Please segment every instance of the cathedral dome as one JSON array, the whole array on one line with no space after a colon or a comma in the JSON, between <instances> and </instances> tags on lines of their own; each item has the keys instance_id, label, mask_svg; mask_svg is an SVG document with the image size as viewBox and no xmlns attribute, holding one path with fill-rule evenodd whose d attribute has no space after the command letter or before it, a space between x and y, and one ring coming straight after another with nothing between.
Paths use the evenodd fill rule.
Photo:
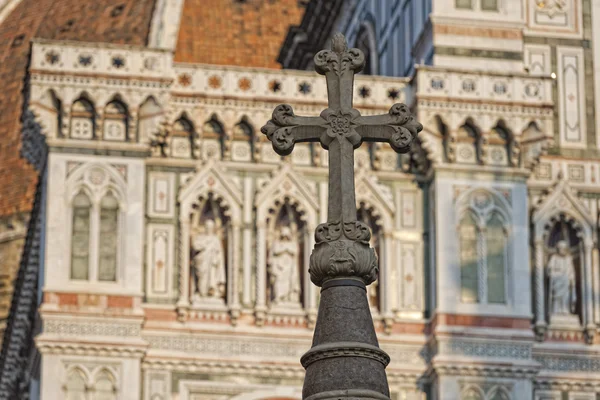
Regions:
<instances>
[{"instance_id":1,"label":"cathedral dome","mask_svg":"<svg viewBox=\"0 0 600 400\"><path fill-rule=\"evenodd\" d=\"M153 0L105 0L93 1L67 0L0 0L0 80L2 87L0 98L0 205L0 218L31 210L37 178L36 172L20 154L21 142L21 122L32 39L43 39L132 45L164 48L174 52L174 62L281 68L276 60L289 26L300 22L305 6L296 0L275 1L271 0L242 1L238 0L184 0L179 1ZM173 36L171 42L157 39L163 30Z\"/></svg>"}]
</instances>

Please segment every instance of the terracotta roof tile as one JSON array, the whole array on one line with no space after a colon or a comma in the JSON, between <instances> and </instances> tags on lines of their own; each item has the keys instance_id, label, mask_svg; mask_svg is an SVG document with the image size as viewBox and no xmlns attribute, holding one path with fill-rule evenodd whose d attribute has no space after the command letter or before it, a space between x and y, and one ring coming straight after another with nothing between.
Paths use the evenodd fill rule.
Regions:
<instances>
[{"instance_id":1,"label":"terracotta roof tile","mask_svg":"<svg viewBox=\"0 0 600 400\"><path fill-rule=\"evenodd\" d=\"M185 0L175 54L175 62L202 63L253 67L282 68L276 60L283 42L290 26L299 24L305 11L305 6L297 0Z\"/></svg>"},{"instance_id":2,"label":"terracotta roof tile","mask_svg":"<svg viewBox=\"0 0 600 400\"><path fill-rule=\"evenodd\" d=\"M93 1L71 0L23 0L0 25L0 84L2 88L0 95L0 216L7 215L30 210L36 183L36 174L33 168L19 155L21 131L20 117L23 105L23 88L29 57L31 39L38 38L145 45L149 32L154 0L111 0Z\"/></svg>"}]
</instances>

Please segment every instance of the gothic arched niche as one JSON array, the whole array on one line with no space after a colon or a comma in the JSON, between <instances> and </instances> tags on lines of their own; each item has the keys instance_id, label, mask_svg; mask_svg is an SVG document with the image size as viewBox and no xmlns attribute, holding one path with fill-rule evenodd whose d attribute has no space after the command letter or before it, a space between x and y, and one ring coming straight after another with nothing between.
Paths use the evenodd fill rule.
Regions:
<instances>
[{"instance_id":1,"label":"gothic arched niche","mask_svg":"<svg viewBox=\"0 0 600 400\"><path fill-rule=\"evenodd\" d=\"M468 118L464 124L458 129L456 136L456 162L473 164L482 163L482 146L483 138L480 131L471 118Z\"/></svg>"},{"instance_id":2,"label":"gothic arched niche","mask_svg":"<svg viewBox=\"0 0 600 400\"><path fill-rule=\"evenodd\" d=\"M179 158L194 158L196 146L195 140L197 135L195 131L194 124L184 113L179 119L174 122L170 135L170 144L171 156Z\"/></svg>"},{"instance_id":3,"label":"gothic arched niche","mask_svg":"<svg viewBox=\"0 0 600 400\"><path fill-rule=\"evenodd\" d=\"M113 141L125 141L129 139L128 124L129 126L129 116L127 106L123 102L118 99L114 99L106 105L103 115L104 120L103 123L103 139Z\"/></svg>"},{"instance_id":4,"label":"gothic arched niche","mask_svg":"<svg viewBox=\"0 0 600 400\"><path fill-rule=\"evenodd\" d=\"M510 156L509 147L511 143L511 135L509 130L504 125L498 125L490 131L488 144L489 146L489 163L493 165L500 165L505 166L510 164Z\"/></svg>"},{"instance_id":5,"label":"gothic arched niche","mask_svg":"<svg viewBox=\"0 0 600 400\"><path fill-rule=\"evenodd\" d=\"M304 305L304 278L305 252L307 227L298 206L287 196L283 201L276 201L273 207L270 211L269 226L267 241L267 302L271 307L284 308L297 308Z\"/></svg>"},{"instance_id":6,"label":"gothic arched niche","mask_svg":"<svg viewBox=\"0 0 600 400\"><path fill-rule=\"evenodd\" d=\"M83 400L87 399L88 386L87 377L85 372L79 368L73 368L68 372L66 382L64 386L65 394L66 394L65 399L68 400Z\"/></svg>"},{"instance_id":7,"label":"gothic arched niche","mask_svg":"<svg viewBox=\"0 0 600 400\"><path fill-rule=\"evenodd\" d=\"M545 241L547 258L545 267L546 309L546 317L551 325L563 325L567 326L581 323L583 309L581 286L583 260L584 260L584 248L582 238L584 234L581 227L577 221L563 212L550 219L545 228Z\"/></svg>"},{"instance_id":8,"label":"gothic arched niche","mask_svg":"<svg viewBox=\"0 0 600 400\"><path fill-rule=\"evenodd\" d=\"M227 208L220 199L211 193L199 197L196 203L192 205L190 231L190 261L191 279L190 289L193 304L208 303L225 304L227 300L227 268L229 257L229 245L231 241L231 220L226 212Z\"/></svg>"},{"instance_id":9,"label":"gothic arched niche","mask_svg":"<svg viewBox=\"0 0 600 400\"><path fill-rule=\"evenodd\" d=\"M360 202L357 211L357 220L366 224L371 230L371 235L370 246L375 250L378 257L382 254L383 248L383 231L379 217L375 212L373 208L368 206L365 202ZM381 294L382 286L378 276L377 280L367 287L368 300L370 305L373 310L381 311ZM381 264L379 267L382 268Z\"/></svg>"},{"instance_id":10,"label":"gothic arched niche","mask_svg":"<svg viewBox=\"0 0 600 400\"><path fill-rule=\"evenodd\" d=\"M202 155L205 160L212 159L222 159L225 153L226 147L226 135L224 127L215 114L214 114L203 124L202 147Z\"/></svg>"},{"instance_id":11,"label":"gothic arched niche","mask_svg":"<svg viewBox=\"0 0 600 400\"><path fill-rule=\"evenodd\" d=\"M95 118L96 116L94 107L91 101L86 98L87 97L82 96L75 101L72 106L71 111L70 138L89 140L95 138L96 121Z\"/></svg>"},{"instance_id":12,"label":"gothic arched niche","mask_svg":"<svg viewBox=\"0 0 600 400\"><path fill-rule=\"evenodd\" d=\"M234 127L233 132L232 155L232 159L235 161L251 161L255 160L255 153L256 149L255 142L255 134L253 126L251 125L246 117L243 117Z\"/></svg>"}]
</instances>

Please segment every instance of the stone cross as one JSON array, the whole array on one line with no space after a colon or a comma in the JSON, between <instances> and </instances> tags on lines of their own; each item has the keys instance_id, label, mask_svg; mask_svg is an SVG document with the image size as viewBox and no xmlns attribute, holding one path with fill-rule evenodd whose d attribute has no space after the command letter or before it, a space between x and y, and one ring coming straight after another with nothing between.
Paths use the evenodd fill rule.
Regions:
<instances>
[{"instance_id":1,"label":"stone cross","mask_svg":"<svg viewBox=\"0 0 600 400\"><path fill-rule=\"evenodd\" d=\"M270 120L261 130L272 143L274 150L282 156L289 155L293 150L295 143L308 142L320 142L321 146L329 151L329 187L327 223L319 225L315 236L318 249L320 243L336 241L342 236L351 241L369 241L370 237L369 227L357 220L354 179L354 149L358 148L362 142L388 142L396 152L404 153L408 152L413 141L422 129L422 125L417 122L404 104L394 104L388 114L373 116L361 116L360 112L353 108L353 91L354 75L363 68L365 59L363 53L358 49L348 49L344 35L337 33L332 40L332 50L322 50L316 54L314 60L316 71L326 77L328 94L328 107L317 117L304 117L295 115L291 106L287 104L282 104L276 107ZM338 272L323 275L317 269L317 262L311 256L311 279L317 286L321 286L327 278L340 277ZM367 285L376 278L376 270L371 280L365 275Z\"/></svg>"},{"instance_id":2,"label":"stone cross","mask_svg":"<svg viewBox=\"0 0 600 400\"><path fill-rule=\"evenodd\" d=\"M328 94L328 107L317 117L303 117L295 115L290 105L283 104L276 107L270 120L261 130L272 143L274 150L282 156L289 155L297 142L319 142L329 153L329 190L327 222L318 226L315 235L315 247L311 255L309 272L313 283L321 287L321 297L312 348L300 358L306 372L303 390L303 400L349 399L390 399L385 369L390 360L388 355L379 348L366 295L366 287L376 279L378 274L377 257L369 242L371 235L369 227L357 219L354 179L354 150L364 142L389 142L393 149L400 153L408 152L412 143L422 128L403 103L393 105L388 114L364 117L352 106L354 74L363 69L365 58L359 49L348 49L344 35L336 34L332 40L332 49L318 52L314 59L316 71L326 77Z\"/></svg>"}]
</instances>

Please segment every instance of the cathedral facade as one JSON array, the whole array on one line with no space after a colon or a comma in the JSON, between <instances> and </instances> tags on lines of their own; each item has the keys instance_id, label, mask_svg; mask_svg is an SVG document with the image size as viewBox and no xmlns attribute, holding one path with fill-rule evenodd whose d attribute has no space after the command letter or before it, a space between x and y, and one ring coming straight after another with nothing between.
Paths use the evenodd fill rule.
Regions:
<instances>
[{"instance_id":1,"label":"cathedral facade","mask_svg":"<svg viewBox=\"0 0 600 400\"><path fill-rule=\"evenodd\" d=\"M320 297L307 272L316 226L327 219L328 153L315 144L298 144L290 157L280 158L260 130L277 104L290 103L299 115L317 115L328 106L325 79L314 72L312 58L339 31L366 54L365 72L355 77L354 105L364 115L385 114L393 103L406 103L425 127L407 155L398 155L387 145L364 143L355 153L357 216L373 230L371 245L379 255L380 277L367 291L380 346L392 357L387 373L393 400L597 400L600 395L600 265L598 235L600 196L600 111L600 3L593 0L236 1L167 0L107 1L88 6L68 0L16 0L0 3L0 38L7 42L0 77L18 77L20 85L8 86L3 101L11 121L0 133L17 144L25 165L12 146L2 150L20 182L5 184L1 210L0 257L12 271L13 289L0 360L0 399L239 400L300 399L304 371L298 360L310 347Z\"/></svg>"}]
</instances>

